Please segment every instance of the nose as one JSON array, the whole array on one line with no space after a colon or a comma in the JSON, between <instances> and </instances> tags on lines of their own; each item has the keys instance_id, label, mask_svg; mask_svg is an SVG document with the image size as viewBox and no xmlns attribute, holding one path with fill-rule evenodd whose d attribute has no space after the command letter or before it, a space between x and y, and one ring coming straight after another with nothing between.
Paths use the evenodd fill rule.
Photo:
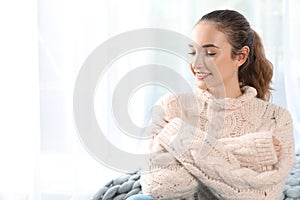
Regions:
<instances>
[{"instance_id":1,"label":"nose","mask_svg":"<svg viewBox=\"0 0 300 200\"><path fill-rule=\"evenodd\" d=\"M205 63L203 55L200 53L201 54L196 54L193 59L191 65L192 63L192 67L195 69L200 69L205 67Z\"/></svg>"},{"instance_id":2,"label":"nose","mask_svg":"<svg viewBox=\"0 0 300 200\"><path fill-rule=\"evenodd\" d=\"M193 62L192 64L192 68L197 71L201 71L201 69L205 68L205 65L201 62Z\"/></svg>"},{"instance_id":3,"label":"nose","mask_svg":"<svg viewBox=\"0 0 300 200\"><path fill-rule=\"evenodd\" d=\"M200 70L204 68L204 65L202 64L198 65L200 64L196 64L192 63L192 68L195 70Z\"/></svg>"}]
</instances>

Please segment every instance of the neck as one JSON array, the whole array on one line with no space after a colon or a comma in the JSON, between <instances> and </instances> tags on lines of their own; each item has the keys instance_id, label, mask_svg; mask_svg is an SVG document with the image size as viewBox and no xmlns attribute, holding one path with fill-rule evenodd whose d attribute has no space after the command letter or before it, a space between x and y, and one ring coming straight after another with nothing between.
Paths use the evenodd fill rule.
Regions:
<instances>
[{"instance_id":1,"label":"neck","mask_svg":"<svg viewBox=\"0 0 300 200\"><path fill-rule=\"evenodd\" d=\"M242 95L242 92L239 86L239 84L233 84L229 87L225 85L225 88L223 85L218 87L215 87L207 90L214 96L219 99L224 98L236 98Z\"/></svg>"}]
</instances>

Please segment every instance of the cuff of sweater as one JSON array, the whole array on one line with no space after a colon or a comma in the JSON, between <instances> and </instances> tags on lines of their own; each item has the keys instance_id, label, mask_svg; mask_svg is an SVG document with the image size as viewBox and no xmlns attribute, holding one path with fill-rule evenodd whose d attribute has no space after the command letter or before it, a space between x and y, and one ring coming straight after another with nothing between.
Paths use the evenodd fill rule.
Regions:
<instances>
[{"instance_id":1,"label":"cuff of sweater","mask_svg":"<svg viewBox=\"0 0 300 200\"><path fill-rule=\"evenodd\" d=\"M277 163L278 161L278 160L274 146L273 142L272 133L270 132L260 132L262 133L258 133L254 139L255 145L257 152L257 158L259 163L263 166L273 165Z\"/></svg>"},{"instance_id":2,"label":"cuff of sweater","mask_svg":"<svg viewBox=\"0 0 300 200\"><path fill-rule=\"evenodd\" d=\"M256 132L258 133L253 133L234 138L228 138L220 139L221 143L235 156L237 157L240 162L246 165L259 167L260 166L266 166L276 164L278 160L273 143L272 134L271 132Z\"/></svg>"}]
</instances>

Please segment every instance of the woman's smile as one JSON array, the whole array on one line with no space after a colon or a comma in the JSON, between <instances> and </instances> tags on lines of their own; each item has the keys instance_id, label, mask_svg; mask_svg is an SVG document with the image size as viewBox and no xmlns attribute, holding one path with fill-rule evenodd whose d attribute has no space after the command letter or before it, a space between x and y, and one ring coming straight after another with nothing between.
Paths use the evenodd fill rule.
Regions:
<instances>
[{"instance_id":1,"label":"woman's smile","mask_svg":"<svg viewBox=\"0 0 300 200\"><path fill-rule=\"evenodd\" d=\"M211 73L205 72L199 72L195 71L195 75L198 80L203 80L207 78L207 77L211 75Z\"/></svg>"}]
</instances>

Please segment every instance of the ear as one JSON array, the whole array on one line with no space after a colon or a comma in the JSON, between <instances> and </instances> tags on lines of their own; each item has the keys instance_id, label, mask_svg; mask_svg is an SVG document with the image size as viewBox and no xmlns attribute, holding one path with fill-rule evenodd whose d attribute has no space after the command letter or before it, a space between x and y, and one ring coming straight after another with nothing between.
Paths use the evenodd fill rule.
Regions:
<instances>
[{"instance_id":1,"label":"ear","mask_svg":"<svg viewBox=\"0 0 300 200\"><path fill-rule=\"evenodd\" d=\"M245 63L248 57L250 52L250 48L247 46L242 47L237 54L236 58L237 62L237 67L239 67Z\"/></svg>"}]
</instances>

